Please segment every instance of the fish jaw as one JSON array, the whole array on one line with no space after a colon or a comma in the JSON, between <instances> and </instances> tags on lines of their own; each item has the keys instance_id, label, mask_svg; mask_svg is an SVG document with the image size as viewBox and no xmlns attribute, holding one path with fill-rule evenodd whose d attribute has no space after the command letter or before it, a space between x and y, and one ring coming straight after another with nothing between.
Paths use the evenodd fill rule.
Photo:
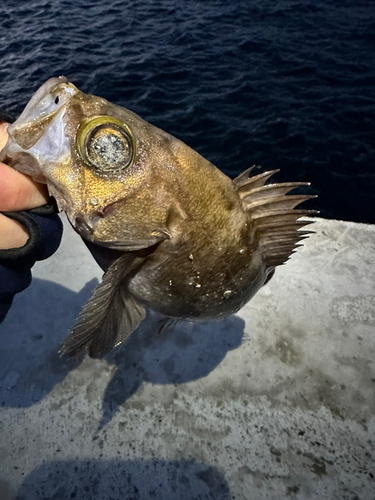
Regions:
<instances>
[{"instance_id":1,"label":"fish jaw","mask_svg":"<svg viewBox=\"0 0 375 500\"><path fill-rule=\"evenodd\" d=\"M48 165L56 162L56 158L66 156L69 149L69 141L66 135L63 120L64 112L71 97L79 91L75 86L69 83L65 77L59 77L50 79L42 85L32 97L19 118L7 128L8 140L0 155L0 160L7 163L20 172L30 176L38 182L47 183L48 175Z\"/></svg>"},{"instance_id":2,"label":"fish jaw","mask_svg":"<svg viewBox=\"0 0 375 500\"><path fill-rule=\"evenodd\" d=\"M71 195L66 187L66 174L72 184L77 182L78 175L71 159L71 140L66 129L66 113L71 101L80 91L64 77L50 79L41 86L33 96L18 119L8 127L8 140L0 155L0 160L22 173L30 176L37 182L47 184L50 195L54 197L60 210L70 212L73 204Z\"/></svg>"},{"instance_id":3,"label":"fish jaw","mask_svg":"<svg viewBox=\"0 0 375 500\"><path fill-rule=\"evenodd\" d=\"M11 135L13 131L16 131L19 126L40 119L41 113L48 114L48 109L52 107L47 105L52 101L48 97L52 89L61 83L67 83L68 79L62 76L60 77L55 77L48 80L37 90L28 103L19 117L8 129L8 133Z\"/></svg>"},{"instance_id":4,"label":"fish jaw","mask_svg":"<svg viewBox=\"0 0 375 500\"><path fill-rule=\"evenodd\" d=\"M72 97L80 91L72 84L68 83L65 77L52 78L42 85L33 96L18 119L8 127L9 140L16 143L24 150L29 150L44 134L46 129L58 113L66 107Z\"/></svg>"},{"instance_id":5,"label":"fish jaw","mask_svg":"<svg viewBox=\"0 0 375 500\"><path fill-rule=\"evenodd\" d=\"M43 183L48 185L50 195L55 197L58 205L61 210L65 210L67 203L58 178L58 173L61 169L61 165L70 164L70 142L68 137L65 132L64 123L64 115L65 107L61 107L53 116L49 123L44 129L43 133L39 139L30 147L26 148L16 139L20 134L20 128L24 127L26 122L21 120L22 114L19 119L20 123L15 122L10 128L8 142L0 154L0 161L3 161L19 172L30 176L37 182ZM72 176L74 176L74 170L70 170Z\"/></svg>"}]
</instances>

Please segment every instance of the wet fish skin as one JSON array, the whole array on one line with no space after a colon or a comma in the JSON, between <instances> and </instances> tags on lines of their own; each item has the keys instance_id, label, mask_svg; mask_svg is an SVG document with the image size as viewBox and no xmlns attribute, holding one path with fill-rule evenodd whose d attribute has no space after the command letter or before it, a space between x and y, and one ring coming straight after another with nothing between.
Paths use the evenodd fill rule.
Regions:
<instances>
[{"instance_id":1,"label":"wet fish skin","mask_svg":"<svg viewBox=\"0 0 375 500\"><path fill-rule=\"evenodd\" d=\"M298 220L309 211L294 208L311 196L287 194L302 183L265 184L274 171L250 177L251 168L232 181L209 162L182 142L143 120L139 116L100 97L84 94L63 77L49 79L35 94L17 121L8 128L9 140L0 158L18 170L46 183L60 210L65 211L74 228L94 251L98 261L106 261L107 272L81 313L74 328L62 348L62 353L71 355L87 347L90 357L102 357L115 345L125 340L144 318L146 306L170 318L196 320L216 319L237 312L263 285L276 266L283 264L289 258L299 240L309 233L300 229L309 222Z\"/></svg>"}]
</instances>

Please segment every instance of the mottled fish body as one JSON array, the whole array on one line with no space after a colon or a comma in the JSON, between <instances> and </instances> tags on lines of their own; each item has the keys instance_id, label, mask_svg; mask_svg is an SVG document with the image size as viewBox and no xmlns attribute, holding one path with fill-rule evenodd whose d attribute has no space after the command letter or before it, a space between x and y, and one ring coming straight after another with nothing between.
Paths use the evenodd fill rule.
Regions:
<instances>
[{"instance_id":1,"label":"mottled fish body","mask_svg":"<svg viewBox=\"0 0 375 500\"><path fill-rule=\"evenodd\" d=\"M291 190L306 183L265 184L276 170L249 177L251 168L232 181L209 162L182 142L148 123L132 112L96 96L84 94L64 77L49 79L34 95L17 121L8 128L9 140L0 158L18 170L46 183L60 210L65 211L72 225L85 241L98 261L106 270L103 280L81 312L76 325L62 347L62 353L74 354L87 346L91 357L102 357L115 345L126 339L145 317L146 306L167 316L167 322L175 319L204 320L227 316L239 310L263 285L276 266L284 264L300 239L309 233L300 229L309 222L299 219L309 211L294 209L309 195L287 195Z\"/></svg>"}]
</instances>

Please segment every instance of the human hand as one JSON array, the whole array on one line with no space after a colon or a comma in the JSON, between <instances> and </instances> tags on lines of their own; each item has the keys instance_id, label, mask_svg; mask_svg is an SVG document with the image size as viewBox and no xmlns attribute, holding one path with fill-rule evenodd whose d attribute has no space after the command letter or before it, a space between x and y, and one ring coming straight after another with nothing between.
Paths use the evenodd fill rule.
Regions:
<instances>
[{"instance_id":1,"label":"human hand","mask_svg":"<svg viewBox=\"0 0 375 500\"><path fill-rule=\"evenodd\" d=\"M49 197L46 185L34 182L30 177L20 173L5 164L0 162L0 211L18 211L31 209L43 205L47 202ZM0 249L20 248L25 245L29 237L27 230L20 223L1 214L0 215ZM0 123L0 151L5 146L8 136L7 131L8 123Z\"/></svg>"}]
</instances>

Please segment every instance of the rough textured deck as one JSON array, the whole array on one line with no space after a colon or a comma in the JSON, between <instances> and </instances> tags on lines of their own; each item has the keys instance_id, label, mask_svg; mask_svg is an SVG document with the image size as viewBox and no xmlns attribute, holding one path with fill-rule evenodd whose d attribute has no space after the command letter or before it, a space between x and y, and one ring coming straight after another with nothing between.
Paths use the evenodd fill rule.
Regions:
<instances>
[{"instance_id":1,"label":"rough textured deck","mask_svg":"<svg viewBox=\"0 0 375 500\"><path fill-rule=\"evenodd\" d=\"M127 343L103 360L82 359L70 364L58 358L57 348L102 273L70 228L66 228L63 245L52 259L36 266L32 286L18 297L0 330L0 494L1 500L130 499L182 500L195 499L231 500L286 499L373 500L375 496L375 226L319 219L313 227L317 232L239 314L217 323L201 324L181 323L160 336L156 335L157 317L152 313Z\"/></svg>"}]
</instances>

